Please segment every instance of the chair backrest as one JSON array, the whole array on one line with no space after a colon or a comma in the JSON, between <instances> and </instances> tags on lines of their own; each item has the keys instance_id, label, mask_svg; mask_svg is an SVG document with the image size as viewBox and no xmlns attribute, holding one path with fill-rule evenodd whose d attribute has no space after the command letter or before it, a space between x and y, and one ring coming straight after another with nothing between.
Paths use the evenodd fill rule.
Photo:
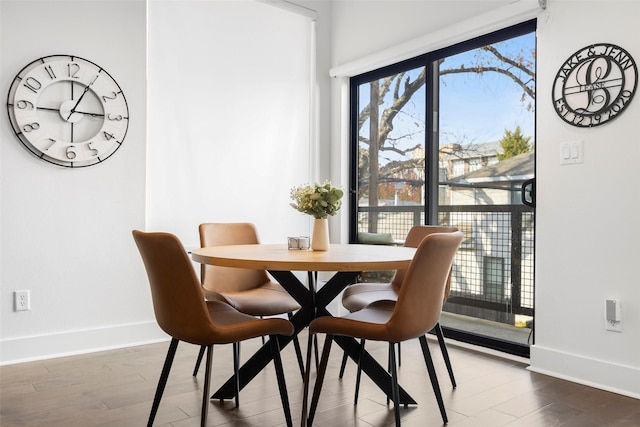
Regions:
<instances>
[{"instance_id":1,"label":"chair backrest","mask_svg":"<svg viewBox=\"0 0 640 427\"><path fill-rule=\"evenodd\" d=\"M212 335L216 334L216 328L212 323L205 302L203 292L190 260L182 245L177 237L168 233L149 233L133 230L133 236L145 266L149 281L156 320L161 329L174 338L195 344L210 344Z\"/></svg>"},{"instance_id":2,"label":"chair backrest","mask_svg":"<svg viewBox=\"0 0 640 427\"><path fill-rule=\"evenodd\" d=\"M269 281L266 271L206 265L203 264L201 271L201 284L207 290L217 292L235 292L253 289ZM250 223L204 223L199 226L200 242L202 247L251 244L260 244L255 226Z\"/></svg>"},{"instance_id":3,"label":"chair backrest","mask_svg":"<svg viewBox=\"0 0 640 427\"><path fill-rule=\"evenodd\" d=\"M410 247L417 248L419 244L423 241L425 237L433 233L450 233L458 231L457 227L447 226L417 225L411 228L408 233L404 245L406 247ZM397 270L392 281L393 286L397 291L401 287L407 270ZM448 296L448 291L444 297Z\"/></svg>"},{"instance_id":4,"label":"chair backrest","mask_svg":"<svg viewBox=\"0 0 640 427\"><path fill-rule=\"evenodd\" d=\"M429 235L421 242L411 263L406 272L393 313L387 325L390 334L396 342L421 336L431 330L439 320L443 304L445 288L447 280L455 254L463 239L463 232L433 233Z\"/></svg>"}]
</instances>

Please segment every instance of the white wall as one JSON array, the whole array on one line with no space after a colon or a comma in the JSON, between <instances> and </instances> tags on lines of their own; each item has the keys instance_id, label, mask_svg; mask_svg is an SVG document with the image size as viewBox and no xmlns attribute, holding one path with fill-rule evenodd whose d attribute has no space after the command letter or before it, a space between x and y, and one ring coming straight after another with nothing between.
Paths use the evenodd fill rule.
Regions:
<instances>
[{"instance_id":1,"label":"white wall","mask_svg":"<svg viewBox=\"0 0 640 427\"><path fill-rule=\"evenodd\" d=\"M312 147L319 147L329 130L319 119L311 131L311 82L315 78L312 45L315 35L309 18L252 0L210 1L50 1L1 0L1 91L6 94L13 78L23 66L38 57L58 53L72 53L103 65L122 87L130 106L130 127L123 147L103 164L79 170L55 167L28 154L12 132L5 113L0 133L1 165L0 364L167 339L155 323L144 269L130 234L133 228L175 232L187 247L198 245L197 224L206 221L254 221L263 242L284 242L287 235L309 234L310 220L289 206L289 191L293 186L314 180L328 164L312 164ZM31 311L13 312L12 292L18 289L31 290ZM317 44L326 45L327 31ZM29 37L15 36L29 32Z\"/></svg>"},{"instance_id":2,"label":"white wall","mask_svg":"<svg viewBox=\"0 0 640 427\"><path fill-rule=\"evenodd\" d=\"M575 51L592 43L606 42L620 45L640 62L640 40L637 36L637 18L640 14L640 2L608 0L578 2L565 0L548 0L547 10L535 12L523 1L495 9L488 15L480 14L455 23L450 30L421 20L415 16L429 16L429 8L434 2L403 2L399 8L394 1L361 2L340 0L333 3L332 66L338 75L366 71L366 65L380 66L393 57L417 51L422 47L440 47L449 39L456 39L461 30L476 35L495 29L496 23L511 24L538 16L537 123L537 145L536 302L536 345L532 347L531 369L640 398L640 288L636 265L640 257L640 248L636 243L640 238L640 205L636 196L638 179L635 172L640 161L640 147L636 136L640 105L638 96L620 117L608 124L591 129L579 129L566 124L556 115L551 102L552 82L560 65ZM344 130L346 77L335 79L332 130L342 149L348 144ZM605 332L604 300L608 298L619 299L623 305L623 333ZM565 166L559 164L559 143L575 140L584 140L584 164ZM457 11L466 10L469 2L449 2L449 6ZM332 161L341 162L339 173L345 174L348 167L346 159L332 157ZM451 11L440 1L438 11L448 16ZM381 28L390 29L381 40Z\"/></svg>"},{"instance_id":3,"label":"white wall","mask_svg":"<svg viewBox=\"0 0 640 427\"><path fill-rule=\"evenodd\" d=\"M640 397L640 277L637 273L640 248L637 244L640 235L637 168L640 163L640 147L637 136L637 126L640 115L640 99L637 95L622 114L610 123L590 129L577 128L564 123L553 110L551 99L553 80L561 64L579 49L595 43L613 43L626 49L638 64L640 60L640 38L637 33L640 1L603 1L583 2L578 9L570 1L551 1L546 11L538 20L538 90L539 96L537 115L537 180L536 269L536 344L532 349L531 363L534 369ZM606 332L604 328L604 299L620 299L623 310L623 333ZM559 144L568 141L584 141L584 164L565 166L559 164Z\"/></svg>"},{"instance_id":4,"label":"white wall","mask_svg":"<svg viewBox=\"0 0 640 427\"><path fill-rule=\"evenodd\" d=\"M57 355L127 344L160 337L153 318L146 278L130 234L132 229L144 227L145 203L146 97L145 62L145 2L140 0L126 1L15 1L3 0L1 4L0 46L1 58L0 92L5 96L15 75L26 65L39 57L55 54L72 54L91 60L104 67L119 83L127 99L130 112L130 125L123 146L104 163L76 170L55 166L38 159L23 148L11 129L5 110L2 114L0 132L1 200L0 363ZM14 312L12 294L17 289L31 290L31 311Z\"/></svg>"},{"instance_id":5,"label":"white wall","mask_svg":"<svg viewBox=\"0 0 640 427\"><path fill-rule=\"evenodd\" d=\"M309 233L309 219L289 206L289 194L292 187L311 181L310 112L312 25L308 18L260 2L237 1L154 1L149 4L149 60L148 229L169 231L178 235L186 245L199 246L197 227L200 222L254 222L262 242L285 242L286 235L300 235Z\"/></svg>"},{"instance_id":6,"label":"white wall","mask_svg":"<svg viewBox=\"0 0 640 427\"><path fill-rule=\"evenodd\" d=\"M394 50L398 54L397 46L402 43L419 38L429 33L455 25L469 18L488 13L514 2L513 0L384 0L369 1L348 0L334 0L334 4L332 17L334 40L332 52L333 66L341 65L361 58L366 55L375 55L381 51Z\"/></svg>"}]
</instances>

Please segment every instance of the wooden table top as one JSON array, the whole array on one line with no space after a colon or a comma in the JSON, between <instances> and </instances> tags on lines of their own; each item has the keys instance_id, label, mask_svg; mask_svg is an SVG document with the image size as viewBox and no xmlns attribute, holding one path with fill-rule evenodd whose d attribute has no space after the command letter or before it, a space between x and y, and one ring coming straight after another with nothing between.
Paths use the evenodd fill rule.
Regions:
<instances>
[{"instance_id":1,"label":"wooden table top","mask_svg":"<svg viewBox=\"0 0 640 427\"><path fill-rule=\"evenodd\" d=\"M199 263L222 266L264 270L308 271L364 271L406 269L409 265L417 249L400 246L351 244L331 244L329 250L325 251L299 250L289 250L286 244L254 244L252 245L237 245L209 247L192 250L192 259Z\"/></svg>"}]
</instances>

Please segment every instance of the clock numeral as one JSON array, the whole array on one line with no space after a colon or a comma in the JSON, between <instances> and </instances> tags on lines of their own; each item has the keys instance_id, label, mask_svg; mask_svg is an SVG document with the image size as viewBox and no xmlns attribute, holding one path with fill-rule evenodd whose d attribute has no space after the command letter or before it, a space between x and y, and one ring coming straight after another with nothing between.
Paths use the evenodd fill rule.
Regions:
<instances>
[{"instance_id":1,"label":"clock numeral","mask_svg":"<svg viewBox=\"0 0 640 427\"><path fill-rule=\"evenodd\" d=\"M125 118L121 115L116 115L108 114L107 118L111 121L121 121Z\"/></svg>"},{"instance_id":2,"label":"clock numeral","mask_svg":"<svg viewBox=\"0 0 640 427\"><path fill-rule=\"evenodd\" d=\"M68 65L67 63L68 73L68 77L73 78L79 78L79 76L77 75L80 70L80 65L76 63L69 63Z\"/></svg>"},{"instance_id":3,"label":"clock numeral","mask_svg":"<svg viewBox=\"0 0 640 427\"><path fill-rule=\"evenodd\" d=\"M38 129L40 128L40 126L38 122L32 122L34 123L25 124L22 129L23 129L23 131L27 133Z\"/></svg>"},{"instance_id":4,"label":"clock numeral","mask_svg":"<svg viewBox=\"0 0 640 427\"><path fill-rule=\"evenodd\" d=\"M37 94L40 89L42 88L42 84L36 79L33 77L28 77L23 85L33 92Z\"/></svg>"},{"instance_id":5,"label":"clock numeral","mask_svg":"<svg viewBox=\"0 0 640 427\"><path fill-rule=\"evenodd\" d=\"M108 141L115 138L116 137L112 134L105 131L103 131L103 134L106 140Z\"/></svg>"},{"instance_id":6,"label":"clock numeral","mask_svg":"<svg viewBox=\"0 0 640 427\"><path fill-rule=\"evenodd\" d=\"M25 110L33 110L34 108L34 104L29 101L23 100L19 100L16 104L17 108Z\"/></svg>"},{"instance_id":7,"label":"clock numeral","mask_svg":"<svg viewBox=\"0 0 640 427\"><path fill-rule=\"evenodd\" d=\"M54 71L51 65L48 65L44 67L50 78L51 79L56 79L56 76Z\"/></svg>"},{"instance_id":8,"label":"clock numeral","mask_svg":"<svg viewBox=\"0 0 640 427\"><path fill-rule=\"evenodd\" d=\"M99 150L96 149L90 146L89 148L91 156L96 157L99 155Z\"/></svg>"},{"instance_id":9,"label":"clock numeral","mask_svg":"<svg viewBox=\"0 0 640 427\"><path fill-rule=\"evenodd\" d=\"M111 92L111 95L103 95L102 98L105 103L109 100L113 100L117 99L117 93L115 92Z\"/></svg>"},{"instance_id":10,"label":"clock numeral","mask_svg":"<svg viewBox=\"0 0 640 427\"><path fill-rule=\"evenodd\" d=\"M73 149L76 147L72 145L68 147L66 151L66 157L71 160L76 158L77 154L76 153Z\"/></svg>"},{"instance_id":11,"label":"clock numeral","mask_svg":"<svg viewBox=\"0 0 640 427\"><path fill-rule=\"evenodd\" d=\"M55 145L57 141L56 140L52 138L48 138L51 143L45 150L48 150Z\"/></svg>"}]
</instances>

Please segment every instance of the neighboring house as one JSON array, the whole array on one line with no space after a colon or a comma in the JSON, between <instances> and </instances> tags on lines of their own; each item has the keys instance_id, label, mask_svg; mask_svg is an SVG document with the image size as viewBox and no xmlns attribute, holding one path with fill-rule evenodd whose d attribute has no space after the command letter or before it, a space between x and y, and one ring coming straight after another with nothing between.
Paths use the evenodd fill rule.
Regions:
<instances>
[{"instance_id":1,"label":"neighboring house","mask_svg":"<svg viewBox=\"0 0 640 427\"><path fill-rule=\"evenodd\" d=\"M481 144L476 151L462 150L452 154L446 154L440 164L450 167L441 173L440 191L441 205L456 206L448 221L466 234L455 265L452 283L452 301L472 300L499 305L508 304L511 308L505 311L483 308L472 308L467 305L449 304L446 310L478 317L513 324L514 320L513 314L522 313L520 306L526 309L533 307L533 214L528 209L520 213L521 205L521 187L523 182L534 177L534 151L500 161L496 160L498 151L495 144ZM514 229L520 230L519 237L521 243L516 247L512 246L512 234ZM516 277L511 273L514 262L519 266ZM466 173L458 174L462 166L466 169ZM519 297L513 301L515 288Z\"/></svg>"},{"instance_id":2,"label":"neighboring house","mask_svg":"<svg viewBox=\"0 0 640 427\"><path fill-rule=\"evenodd\" d=\"M467 173L450 178L446 182L446 199L448 205L504 205L521 204L521 187L523 182L534 177L534 152L527 152L511 158L495 162Z\"/></svg>"},{"instance_id":3,"label":"neighboring house","mask_svg":"<svg viewBox=\"0 0 640 427\"><path fill-rule=\"evenodd\" d=\"M475 171L498 162L497 155L503 151L499 142L487 142L489 143L460 145L461 144L448 144L440 148L440 169L445 171L445 176L450 179Z\"/></svg>"}]
</instances>

